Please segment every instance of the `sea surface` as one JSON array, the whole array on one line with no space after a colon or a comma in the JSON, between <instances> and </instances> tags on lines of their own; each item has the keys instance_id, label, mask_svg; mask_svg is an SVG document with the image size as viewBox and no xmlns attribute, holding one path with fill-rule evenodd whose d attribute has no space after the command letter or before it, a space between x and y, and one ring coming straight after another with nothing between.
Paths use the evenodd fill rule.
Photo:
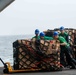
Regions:
<instances>
[{"instance_id":1,"label":"sea surface","mask_svg":"<svg viewBox=\"0 0 76 75\"><path fill-rule=\"evenodd\" d=\"M29 39L33 36L31 35L13 35L11 36L0 36L0 58L5 62L10 62L11 64L12 66L13 64L13 42L17 41L15 40L25 39ZM0 60L0 67L4 66L3 65Z\"/></svg>"}]
</instances>

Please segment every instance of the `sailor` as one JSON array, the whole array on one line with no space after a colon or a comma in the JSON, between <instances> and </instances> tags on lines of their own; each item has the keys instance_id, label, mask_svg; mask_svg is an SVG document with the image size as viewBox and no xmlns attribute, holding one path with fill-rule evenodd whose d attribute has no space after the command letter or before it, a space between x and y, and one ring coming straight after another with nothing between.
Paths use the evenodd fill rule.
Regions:
<instances>
[{"instance_id":1,"label":"sailor","mask_svg":"<svg viewBox=\"0 0 76 75\"><path fill-rule=\"evenodd\" d=\"M60 32L62 32L58 35L64 37L67 42L68 44L69 42L69 36L67 32L66 33L64 29L65 29L62 25L60 28Z\"/></svg>"},{"instance_id":2,"label":"sailor","mask_svg":"<svg viewBox=\"0 0 76 75\"><path fill-rule=\"evenodd\" d=\"M37 39L36 40L40 39L39 33L39 29L36 29L35 32L35 36L33 38Z\"/></svg>"},{"instance_id":3,"label":"sailor","mask_svg":"<svg viewBox=\"0 0 76 75\"><path fill-rule=\"evenodd\" d=\"M64 62L65 58L64 60L64 55L65 53L67 63L69 63L67 64L71 66L70 70L71 69L75 69L76 67L76 61L73 57L70 50L71 50L70 46L69 45L64 38L65 37L59 36L57 31L55 31L53 35L55 36L53 37L55 40L59 40L60 42L60 49L61 47L60 54L60 62L64 67L65 65L65 60Z\"/></svg>"},{"instance_id":4,"label":"sailor","mask_svg":"<svg viewBox=\"0 0 76 75\"><path fill-rule=\"evenodd\" d=\"M45 34L46 33L42 32L40 34L40 39L47 40L53 40L53 38L51 37L45 36Z\"/></svg>"},{"instance_id":5,"label":"sailor","mask_svg":"<svg viewBox=\"0 0 76 75\"><path fill-rule=\"evenodd\" d=\"M38 49L40 45L40 40L44 40L42 41L49 40L53 40L53 38L51 37L45 36L45 33L44 32L40 32L39 36L40 38L41 39L37 39L35 42L35 47Z\"/></svg>"}]
</instances>

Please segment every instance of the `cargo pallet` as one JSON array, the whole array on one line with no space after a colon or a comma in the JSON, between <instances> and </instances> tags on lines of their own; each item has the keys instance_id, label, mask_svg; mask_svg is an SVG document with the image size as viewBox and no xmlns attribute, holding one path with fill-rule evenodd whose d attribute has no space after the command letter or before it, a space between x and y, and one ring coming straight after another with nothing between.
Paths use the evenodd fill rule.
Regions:
<instances>
[{"instance_id":1,"label":"cargo pallet","mask_svg":"<svg viewBox=\"0 0 76 75\"><path fill-rule=\"evenodd\" d=\"M38 47L38 43L36 49L32 48L31 44L30 46L30 41L26 40L18 40L13 43L13 46L14 50L13 48L14 52L13 50L14 54L13 56L15 56L12 58L16 59L14 61L14 69L17 70L15 69L20 69L33 68L31 67L37 68L41 68L39 69L44 70L45 69L49 71L54 70L59 70L60 68L60 50L52 52L55 54L48 54L47 56L46 52L48 49L48 45L49 47L50 42L45 41L43 44L40 43L42 47L41 49L39 45ZM54 44L53 47L54 49Z\"/></svg>"},{"instance_id":2,"label":"cargo pallet","mask_svg":"<svg viewBox=\"0 0 76 75\"><path fill-rule=\"evenodd\" d=\"M1 62L3 63L4 67L3 73L11 73L24 72L29 72L40 71L41 69L32 68L21 70L14 70L10 64L9 62L4 63L2 59L0 57Z\"/></svg>"},{"instance_id":3,"label":"cargo pallet","mask_svg":"<svg viewBox=\"0 0 76 75\"><path fill-rule=\"evenodd\" d=\"M50 70L39 68L31 68L27 69L27 68L23 70L19 70L18 68L18 70L14 70L10 64L9 62L4 63L4 62L0 57L0 60L3 64L4 66L3 73L7 73L5 74L12 73L19 73L32 72L44 72L48 71L46 72L50 71ZM62 71L62 68L58 69L60 70L56 70L58 71Z\"/></svg>"},{"instance_id":4,"label":"cargo pallet","mask_svg":"<svg viewBox=\"0 0 76 75\"><path fill-rule=\"evenodd\" d=\"M35 50L30 46L25 43L29 43L29 41L23 40L19 40L18 42L18 40L14 42L13 45L13 51L14 55L13 53L14 62L13 67L11 66L9 62L4 63L2 59L0 57L0 59L4 66L4 68L3 72L5 73L9 73L24 72L36 72L40 71L38 72L45 71L43 72L48 71L61 71L62 69L62 67L59 67L63 65L60 65L60 61L59 56L60 54L57 52L54 54L47 55L38 50L38 51ZM46 48L44 49L47 50L48 49L46 45L45 47L42 43L42 47ZM44 42L45 44L50 45L48 43ZM54 65L51 65L52 64Z\"/></svg>"}]
</instances>

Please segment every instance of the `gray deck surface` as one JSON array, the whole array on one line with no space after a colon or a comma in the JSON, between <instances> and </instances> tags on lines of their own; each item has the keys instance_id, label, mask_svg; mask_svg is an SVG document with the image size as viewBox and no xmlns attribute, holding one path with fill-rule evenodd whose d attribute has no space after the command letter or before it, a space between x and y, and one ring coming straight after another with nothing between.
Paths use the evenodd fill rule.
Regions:
<instances>
[{"instance_id":1,"label":"gray deck surface","mask_svg":"<svg viewBox=\"0 0 76 75\"><path fill-rule=\"evenodd\" d=\"M32 72L28 73L17 73L7 74L3 74L3 68L0 68L0 75L76 75L76 69L68 70L59 71L55 72L34 72L30 73Z\"/></svg>"}]
</instances>

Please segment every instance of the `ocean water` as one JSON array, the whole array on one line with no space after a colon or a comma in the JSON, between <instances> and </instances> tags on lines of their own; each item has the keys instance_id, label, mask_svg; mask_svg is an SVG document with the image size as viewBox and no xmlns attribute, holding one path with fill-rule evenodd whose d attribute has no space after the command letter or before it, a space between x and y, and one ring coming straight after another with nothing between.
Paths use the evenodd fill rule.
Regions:
<instances>
[{"instance_id":1,"label":"ocean water","mask_svg":"<svg viewBox=\"0 0 76 75\"><path fill-rule=\"evenodd\" d=\"M0 58L5 62L10 62L11 64L12 66L13 64L13 42L20 39L29 39L33 36L31 35L14 35L12 36L0 36ZM4 66L3 65L0 60L0 67Z\"/></svg>"}]
</instances>

